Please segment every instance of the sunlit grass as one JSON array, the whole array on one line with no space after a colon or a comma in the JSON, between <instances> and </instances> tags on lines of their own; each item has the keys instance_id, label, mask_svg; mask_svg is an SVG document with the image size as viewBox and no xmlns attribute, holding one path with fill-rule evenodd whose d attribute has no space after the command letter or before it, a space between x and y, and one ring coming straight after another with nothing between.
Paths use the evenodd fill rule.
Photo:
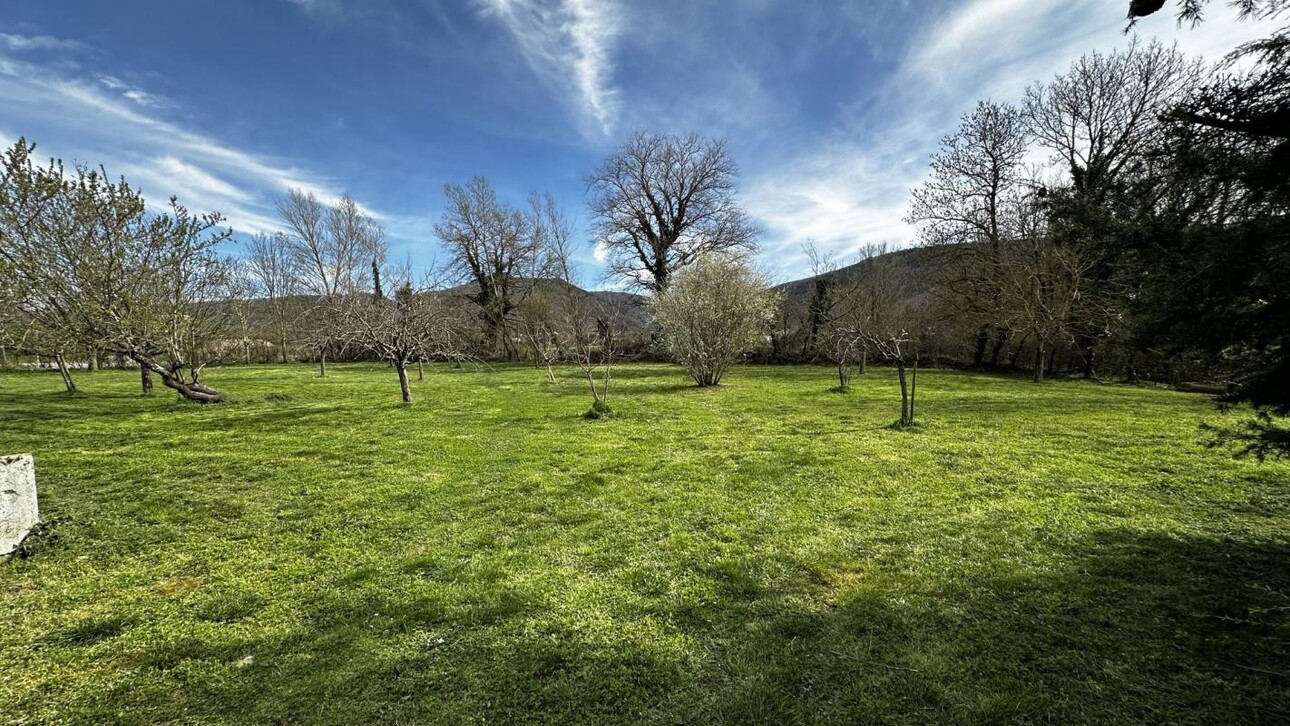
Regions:
<instances>
[{"instance_id":1,"label":"sunlit grass","mask_svg":"<svg viewBox=\"0 0 1290 726\"><path fill-rule=\"evenodd\" d=\"M741 368L719 389L695 389L677 367L642 364L621 369L611 394L613 418L583 420L591 399L572 369L554 386L529 367L429 369L412 407L401 406L393 373L377 365L336 366L324 380L310 366L214 370L207 376L233 399L212 408L178 403L166 392L140 399L133 372L80 374L81 395L62 395L56 374L0 374L0 453L34 452L48 532L31 543L31 557L0 564L0 722L582 723L1275 722L1290 716L1290 464L1243 461L1200 446L1199 421L1217 418L1206 398L1151 389L934 372L919 375L920 431L893 430L900 403L892 372L874 368L843 396L825 368Z\"/></svg>"}]
</instances>

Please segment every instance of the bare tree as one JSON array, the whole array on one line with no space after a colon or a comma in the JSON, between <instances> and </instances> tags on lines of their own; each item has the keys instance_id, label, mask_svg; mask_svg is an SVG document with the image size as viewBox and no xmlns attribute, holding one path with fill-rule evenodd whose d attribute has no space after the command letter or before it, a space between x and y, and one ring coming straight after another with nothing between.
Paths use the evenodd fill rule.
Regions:
<instances>
[{"instance_id":1,"label":"bare tree","mask_svg":"<svg viewBox=\"0 0 1290 726\"><path fill-rule=\"evenodd\" d=\"M764 341L765 329L775 312L779 300L764 276L740 259L719 255L701 258L677 276L669 287L654 298L651 304L661 343L687 371L700 387L719 385L726 371L746 352Z\"/></svg>"},{"instance_id":2,"label":"bare tree","mask_svg":"<svg viewBox=\"0 0 1290 726\"><path fill-rule=\"evenodd\" d=\"M913 191L906 221L918 228L921 244L938 249L939 285L959 309L976 323L977 337L973 359L974 367L983 367L992 333L996 341L989 365L995 365L1000 351L1011 332L1002 322L1006 314L1001 305L1002 268L1005 242L1016 235L1021 200L1028 188L1022 164L1030 143L1026 117L1019 109L1007 104L980 101L974 111L963 116L958 130L942 139L940 152L933 156L930 178Z\"/></svg>"},{"instance_id":3,"label":"bare tree","mask_svg":"<svg viewBox=\"0 0 1290 726\"><path fill-rule=\"evenodd\" d=\"M314 304L305 316L312 344L319 350L319 374L325 377L327 353L340 342L333 334L337 325L338 307L347 295L368 289L371 282L368 276L373 264L384 264L386 249L383 231L371 216L364 212L353 198L347 195L331 205L324 204L311 192L293 189L278 204L279 215L291 230L283 239L290 254L291 266L301 291L312 296Z\"/></svg>"},{"instance_id":4,"label":"bare tree","mask_svg":"<svg viewBox=\"0 0 1290 726\"><path fill-rule=\"evenodd\" d=\"M1033 379L1036 383L1043 382L1047 355L1052 345L1073 342L1071 331L1072 316L1080 302L1088 266L1078 250L1059 243L1050 236L1039 234L1018 239L1008 244L1003 293L1010 327L1035 340L1035 360Z\"/></svg>"},{"instance_id":5,"label":"bare tree","mask_svg":"<svg viewBox=\"0 0 1290 726\"><path fill-rule=\"evenodd\" d=\"M542 245L534 231L532 218L498 200L495 192L484 177L475 177L467 185L447 184L444 188L447 205L441 221L434 226L434 231L451 253L450 265L457 278L473 283L474 289L465 297L479 307L484 329L484 348L488 354L504 354L509 360L517 354L508 327L511 314L527 292L531 279L522 275L537 268L542 257Z\"/></svg>"},{"instance_id":6,"label":"bare tree","mask_svg":"<svg viewBox=\"0 0 1290 726\"><path fill-rule=\"evenodd\" d=\"M1072 325L1085 377L1095 378L1099 347L1114 331L1122 317L1115 311L1131 291L1127 280L1117 278L1116 226L1119 222L1115 199L1151 160L1147 156L1161 144L1164 125L1160 118L1200 82L1202 67L1199 61L1189 60L1179 51L1155 41L1144 45L1136 40L1128 48L1107 54L1093 52L1078 59L1066 73L1028 88L1024 107L1030 128L1037 142L1049 151L1069 179L1049 186L1047 202L1053 233L1061 244L1077 249L1090 270L1091 283L1082 291L1087 300L1099 300L1098 304L1078 310ZM1091 311L1108 311L1109 315L1089 317Z\"/></svg>"},{"instance_id":7,"label":"bare tree","mask_svg":"<svg viewBox=\"0 0 1290 726\"><path fill-rule=\"evenodd\" d=\"M588 293L572 297L561 316L561 328L568 347L568 354L579 367L593 397L592 407L586 414L588 418L599 418L610 413L609 398L613 367L618 353L619 324L622 318L621 303L613 300L604 301Z\"/></svg>"},{"instance_id":8,"label":"bare tree","mask_svg":"<svg viewBox=\"0 0 1290 726\"><path fill-rule=\"evenodd\" d=\"M756 230L735 199L737 168L721 141L696 135L672 136L638 133L609 157L586 180L592 195L590 207L598 242L609 254L608 276L625 279L642 288L655 292L666 290L673 275L708 253L743 253L755 249Z\"/></svg>"},{"instance_id":9,"label":"bare tree","mask_svg":"<svg viewBox=\"0 0 1290 726\"><path fill-rule=\"evenodd\" d=\"M553 196L534 193L530 196L529 229L536 249L528 261L530 267L526 274L529 290L516 307L520 328L533 354L535 365L544 367L549 381L554 383L556 379L553 367L562 357L562 333L561 329L572 300L583 293L575 284L570 256L573 227Z\"/></svg>"},{"instance_id":10,"label":"bare tree","mask_svg":"<svg viewBox=\"0 0 1290 726\"><path fill-rule=\"evenodd\" d=\"M410 362L438 358L458 358L464 350L450 299L443 291L428 283L414 289L409 271L403 270L394 279L394 296L359 294L348 295L341 300L338 313L344 341L353 347L369 351L382 360L389 362L396 371L403 403L411 403L413 399L407 368Z\"/></svg>"},{"instance_id":11,"label":"bare tree","mask_svg":"<svg viewBox=\"0 0 1290 726\"><path fill-rule=\"evenodd\" d=\"M51 337L128 357L186 398L204 403L221 401L221 393L200 381L200 349L228 329L228 260L217 252L230 233L219 229L219 215L193 216L172 197L168 213L149 213L143 198L124 181L110 182L105 172L80 166L70 171L56 160L41 168L30 159L34 147L21 139L5 153L0 178L0 256L22 294L18 307Z\"/></svg>"},{"instance_id":12,"label":"bare tree","mask_svg":"<svg viewBox=\"0 0 1290 726\"><path fill-rule=\"evenodd\" d=\"M297 292L297 277L291 242L285 234L258 234L250 241L246 258L250 273L256 282L259 293L263 295L269 306L274 322L274 330L279 348L279 361L284 364L288 362L288 340L290 325L290 300Z\"/></svg>"},{"instance_id":13,"label":"bare tree","mask_svg":"<svg viewBox=\"0 0 1290 726\"><path fill-rule=\"evenodd\" d=\"M1037 83L1028 88L1023 109L1032 135L1068 173L1077 193L1099 197L1133 162L1151 149L1162 129L1158 115L1177 104L1199 79L1203 69L1199 61L1187 59L1178 49L1153 41L1144 45L1136 40L1126 49L1105 54L1093 51L1074 62L1069 70L1046 83Z\"/></svg>"},{"instance_id":14,"label":"bare tree","mask_svg":"<svg viewBox=\"0 0 1290 726\"><path fill-rule=\"evenodd\" d=\"M831 337L835 346L861 352L862 357L870 351L896 368L902 403L899 426L914 425L916 410L917 374L923 343L931 321L931 317L927 301L917 296L911 287L909 279L885 244L865 244L858 253L857 272L845 305L831 323ZM840 386L845 388L850 378L844 369L839 370Z\"/></svg>"}]
</instances>

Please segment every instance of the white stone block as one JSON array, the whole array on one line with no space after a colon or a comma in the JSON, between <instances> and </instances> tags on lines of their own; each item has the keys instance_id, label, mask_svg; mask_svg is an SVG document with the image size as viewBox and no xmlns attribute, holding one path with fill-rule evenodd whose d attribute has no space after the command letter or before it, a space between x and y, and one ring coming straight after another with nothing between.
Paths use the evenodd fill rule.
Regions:
<instances>
[{"instance_id":1,"label":"white stone block","mask_svg":"<svg viewBox=\"0 0 1290 726\"><path fill-rule=\"evenodd\" d=\"M0 555L10 554L39 522L34 462L30 454L8 456L0 455Z\"/></svg>"}]
</instances>

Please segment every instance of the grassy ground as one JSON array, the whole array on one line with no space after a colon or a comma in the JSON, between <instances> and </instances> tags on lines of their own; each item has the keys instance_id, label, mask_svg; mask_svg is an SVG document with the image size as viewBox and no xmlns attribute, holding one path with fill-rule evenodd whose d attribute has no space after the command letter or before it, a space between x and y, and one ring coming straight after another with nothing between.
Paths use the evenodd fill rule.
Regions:
<instances>
[{"instance_id":1,"label":"grassy ground","mask_svg":"<svg viewBox=\"0 0 1290 726\"><path fill-rule=\"evenodd\" d=\"M1238 461L1199 446L1198 421L1217 417L1205 398L1155 390L933 372L920 377L922 431L891 430L898 405L892 372L874 369L847 395L833 393L828 369L739 368L720 390L694 390L675 367L641 365L619 372L613 420L583 421L589 399L570 370L553 386L533 369L434 370L415 386L416 405L402 407L393 373L373 366L336 367L325 381L308 367L217 370L208 377L235 398L215 408L176 403L168 392L140 399L131 372L81 373L82 395L67 397L54 374L0 374L0 453L35 452L47 532L32 543L30 557L0 564L0 723L809 723L1050 722L1286 723L1290 713L1290 464Z\"/></svg>"}]
</instances>

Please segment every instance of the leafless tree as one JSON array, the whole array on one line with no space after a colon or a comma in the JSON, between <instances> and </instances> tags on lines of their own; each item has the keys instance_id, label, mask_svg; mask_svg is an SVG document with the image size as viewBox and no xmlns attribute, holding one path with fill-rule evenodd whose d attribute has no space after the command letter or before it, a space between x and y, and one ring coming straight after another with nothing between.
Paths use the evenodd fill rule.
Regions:
<instances>
[{"instance_id":1,"label":"leafless tree","mask_svg":"<svg viewBox=\"0 0 1290 726\"><path fill-rule=\"evenodd\" d=\"M593 397L592 407L587 414L589 418L597 418L611 412L608 401L612 379L612 372L619 350L619 331L622 314L621 303L611 300L602 300L592 295L585 294L572 297L561 316L561 330L567 342L567 353L579 367Z\"/></svg>"},{"instance_id":2,"label":"leafless tree","mask_svg":"<svg viewBox=\"0 0 1290 726\"><path fill-rule=\"evenodd\" d=\"M962 117L959 128L941 141L941 149L933 156L930 178L913 191L906 221L918 229L921 244L938 250L938 285L963 314L975 320L977 335L973 364L982 368L992 333L996 340L989 365L997 364L998 355L1011 332L1002 322L1006 314L1001 305L1002 267L1006 241L1016 236L1022 200L1029 187L1023 164L1030 138L1024 113L1009 104L980 101L975 109Z\"/></svg>"},{"instance_id":3,"label":"leafless tree","mask_svg":"<svg viewBox=\"0 0 1290 726\"><path fill-rule=\"evenodd\" d=\"M1010 245L1005 290L1011 325L1017 331L1032 337L1035 342L1035 362L1033 376L1035 382L1043 382L1046 356L1052 345L1062 342L1072 342L1071 331L1072 314L1079 302L1081 289L1087 272L1087 265L1078 250L1055 243L1051 237L1038 236L1019 240Z\"/></svg>"},{"instance_id":4,"label":"leafless tree","mask_svg":"<svg viewBox=\"0 0 1290 726\"><path fill-rule=\"evenodd\" d=\"M1203 70L1199 61L1188 59L1178 50L1155 41L1144 44L1136 40L1128 48L1106 54L1092 52L1075 61L1067 72L1027 89L1024 109L1031 132L1068 177L1048 187L1050 215L1057 222L1051 231L1061 244L1078 250L1096 283L1084 286L1083 296L1098 303L1076 311L1073 329L1085 377L1095 378L1099 344L1113 333L1119 319L1116 302L1126 297L1129 283L1115 276L1117 253L1111 244L1117 219L1112 197L1149 164L1148 154L1160 145L1164 127L1160 117L1175 106L1200 82ZM1091 311L1109 311L1109 316L1089 317Z\"/></svg>"},{"instance_id":5,"label":"leafless tree","mask_svg":"<svg viewBox=\"0 0 1290 726\"><path fill-rule=\"evenodd\" d=\"M1037 83L1028 88L1023 108L1030 131L1064 168L1078 194L1099 196L1152 147L1162 128L1158 115L1178 104L1198 81L1203 68L1199 61L1187 59L1179 50L1156 41L1144 44L1135 40L1128 48L1105 54L1094 51L1075 61L1069 70L1046 83Z\"/></svg>"},{"instance_id":6,"label":"leafless tree","mask_svg":"<svg viewBox=\"0 0 1290 726\"><path fill-rule=\"evenodd\" d=\"M764 341L765 330L776 310L779 298L770 288L765 276L740 259L717 254L703 257L678 274L669 287L654 297L651 304L661 343L687 371L700 387L719 385L726 371L748 351Z\"/></svg>"},{"instance_id":7,"label":"leafless tree","mask_svg":"<svg viewBox=\"0 0 1290 726\"><path fill-rule=\"evenodd\" d=\"M858 253L857 276L845 305L831 323L831 338L834 346L866 353L870 351L896 367L902 402L899 424L905 426L914 424L916 409L917 375L923 341L932 321L928 304L911 289L909 279L885 244L866 244ZM850 377L845 369L839 369L840 386L846 387Z\"/></svg>"},{"instance_id":8,"label":"leafless tree","mask_svg":"<svg viewBox=\"0 0 1290 726\"><path fill-rule=\"evenodd\" d=\"M556 379L553 366L563 358L562 332L567 333L567 308L583 292L577 288L570 258L573 226L552 196L534 193L530 196L529 229L536 249L528 261L530 267L526 274L529 290L516 307L520 328L533 354L535 365L544 367L549 382L555 383Z\"/></svg>"},{"instance_id":9,"label":"leafless tree","mask_svg":"<svg viewBox=\"0 0 1290 726\"><path fill-rule=\"evenodd\" d=\"M673 275L705 255L715 253L738 254L754 250L757 231L736 201L737 168L721 141L696 135L673 136L638 133L609 157L586 180L592 195L589 205L598 243L609 253L608 275L654 292L666 290Z\"/></svg>"},{"instance_id":10,"label":"leafless tree","mask_svg":"<svg viewBox=\"0 0 1290 726\"><path fill-rule=\"evenodd\" d=\"M463 355L464 346L450 297L436 285L426 283L414 288L410 272L405 269L394 275L386 275L387 282L392 282L395 290L393 296L358 293L346 296L339 302L338 315L343 341L351 347L369 351L380 359L389 362L396 371L403 403L411 403L413 399L408 373L408 363L440 358L456 359Z\"/></svg>"},{"instance_id":11,"label":"leafless tree","mask_svg":"<svg viewBox=\"0 0 1290 726\"><path fill-rule=\"evenodd\" d=\"M274 330L279 348L279 361L284 364L288 362L288 341L291 319L290 300L298 291L296 267L289 238L284 234L260 234L250 240L246 258L250 273L256 282L258 292L263 295L270 309L274 322Z\"/></svg>"},{"instance_id":12,"label":"leafless tree","mask_svg":"<svg viewBox=\"0 0 1290 726\"><path fill-rule=\"evenodd\" d=\"M444 188L447 205L441 220L433 230L451 253L450 266L456 278L473 284L473 290L466 295L467 299L479 307L484 329L484 347L487 354L501 354L513 359L517 352L509 330L510 316L527 292L532 278L523 277L540 266L543 250L530 217L498 200L495 192L484 177L475 177L467 185L447 184Z\"/></svg>"},{"instance_id":13,"label":"leafless tree","mask_svg":"<svg viewBox=\"0 0 1290 726\"><path fill-rule=\"evenodd\" d=\"M301 291L311 296L314 305L304 315L311 343L319 352L319 374L325 377L327 352L340 343L333 334L337 325L338 307L347 295L371 289L370 270L384 263L386 254L384 232L371 216L362 210L355 200L347 195L331 205L324 204L311 192L293 189L278 204L279 215L290 230L283 240L289 253L290 265Z\"/></svg>"}]
</instances>

